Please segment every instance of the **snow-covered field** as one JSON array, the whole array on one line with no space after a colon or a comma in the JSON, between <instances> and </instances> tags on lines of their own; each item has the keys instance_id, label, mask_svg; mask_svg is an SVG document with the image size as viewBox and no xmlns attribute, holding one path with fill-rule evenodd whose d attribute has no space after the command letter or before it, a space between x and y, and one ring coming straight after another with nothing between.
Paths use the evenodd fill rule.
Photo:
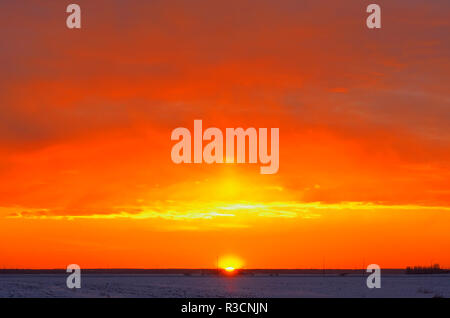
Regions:
<instances>
[{"instance_id":1,"label":"snow-covered field","mask_svg":"<svg viewBox=\"0 0 450 318\"><path fill-rule=\"evenodd\" d=\"M0 297L227 297L259 297L263 298L280 297L446 297L450 297L450 275L383 275L381 279L381 289L367 289L364 276L348 276L344 277L332 276L309 276L305 275L272 277L266 276L239 277L191 276L169 275L165 276L151 275L125 275L91 274L82 275L81 288L71 290L66 287L66 275L46 275L42 274L24 275L0 275Z\"/></svg>"}]
</instances>

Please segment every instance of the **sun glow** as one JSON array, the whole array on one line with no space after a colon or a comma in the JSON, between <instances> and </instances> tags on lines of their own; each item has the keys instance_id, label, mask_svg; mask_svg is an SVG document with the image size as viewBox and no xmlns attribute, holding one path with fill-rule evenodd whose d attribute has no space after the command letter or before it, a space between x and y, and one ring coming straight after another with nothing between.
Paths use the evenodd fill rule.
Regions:
<instances>
[{"instance_id":1,"label":"sun glow","mask_svg":"<svg viewBox=\"0 0 450 318\"><path fill-rule=\"evenodd\" d=\"M231 273L235 271L237 269L242 268L243 264L243 261L237 257L233 256L227 256L220 259L219 262L218 266L222 269L229 273Z\"/></svg>"}]
</instances>

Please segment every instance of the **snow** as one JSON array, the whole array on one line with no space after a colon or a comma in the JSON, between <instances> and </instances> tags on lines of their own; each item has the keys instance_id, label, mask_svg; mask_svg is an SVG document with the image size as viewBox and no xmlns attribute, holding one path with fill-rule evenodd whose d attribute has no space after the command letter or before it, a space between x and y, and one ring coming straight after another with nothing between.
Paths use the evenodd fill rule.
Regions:
<instances>
[{"instance_id":1,"label":"snow","mask_svg":"<svg viewBox=\"0 0 450 318\"><path fill-rule=\"evenodd\" d=\"M229 277L207 276L152 275L81 274L81 289L67 289L66 284L67 275L55 274L48 275L44 274L1 274L0 279L0 297L161 297L165 298L180 297L221 297L225 298L238 297L248 298L252 297L261 298L286 297L446 297L450 297L450 275L381 275L381 289L369 289L366 285L366 278L361 276L344 276L296 275L272 277L268 276L243 276Z\"/></svg>"}]
</instances>

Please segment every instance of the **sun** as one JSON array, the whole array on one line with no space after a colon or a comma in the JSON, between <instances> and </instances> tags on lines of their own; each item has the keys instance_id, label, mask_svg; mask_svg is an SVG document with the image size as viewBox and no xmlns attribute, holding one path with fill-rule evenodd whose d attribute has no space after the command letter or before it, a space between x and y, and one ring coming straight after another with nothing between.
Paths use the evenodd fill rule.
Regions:
<instances>
[{"instance_id":1,"label":"sun","mask_svg":"<svg viewBox=\"0 0 450 318\"><path fill-rule=\"evenodd\" d=\"M235 272L238 269L242 268L243 264L243 261L239 258L235 256L226 256L219 259L218 267L230 274Z\"/></svg>"}]
</instances>

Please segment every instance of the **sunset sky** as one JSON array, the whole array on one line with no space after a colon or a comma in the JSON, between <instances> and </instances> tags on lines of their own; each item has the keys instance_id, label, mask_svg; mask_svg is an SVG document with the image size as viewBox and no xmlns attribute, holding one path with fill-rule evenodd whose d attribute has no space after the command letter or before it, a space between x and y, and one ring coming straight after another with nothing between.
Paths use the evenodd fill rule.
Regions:
<instances>
[{"instance_id":1,"label":"sunset sky","mask_svg":"<svg viewBox=\"0 0 450 318\"><path fill-rule=\"evenodd\" d=\"M0 1L0 268L61 268L74 263L84 268L117 267L156 268L213 268L218 265L251 268L358 268L373 263L392 268L437 263L450 268L450 29L448 0L369 1L299 0L156 1L120 0L28 1ZM171 159L171 131L179 126L193 130L194 119L202 119L204 127L275 127L280 129L280 167L277 174L261 175L258 164L174 164ZM376 2L382 7L382 29L370 31L366 26L366 6ZM82 11L82 30L69 30L66 26L66 5L78 2Z\"/></svg>"}]
</instances>

